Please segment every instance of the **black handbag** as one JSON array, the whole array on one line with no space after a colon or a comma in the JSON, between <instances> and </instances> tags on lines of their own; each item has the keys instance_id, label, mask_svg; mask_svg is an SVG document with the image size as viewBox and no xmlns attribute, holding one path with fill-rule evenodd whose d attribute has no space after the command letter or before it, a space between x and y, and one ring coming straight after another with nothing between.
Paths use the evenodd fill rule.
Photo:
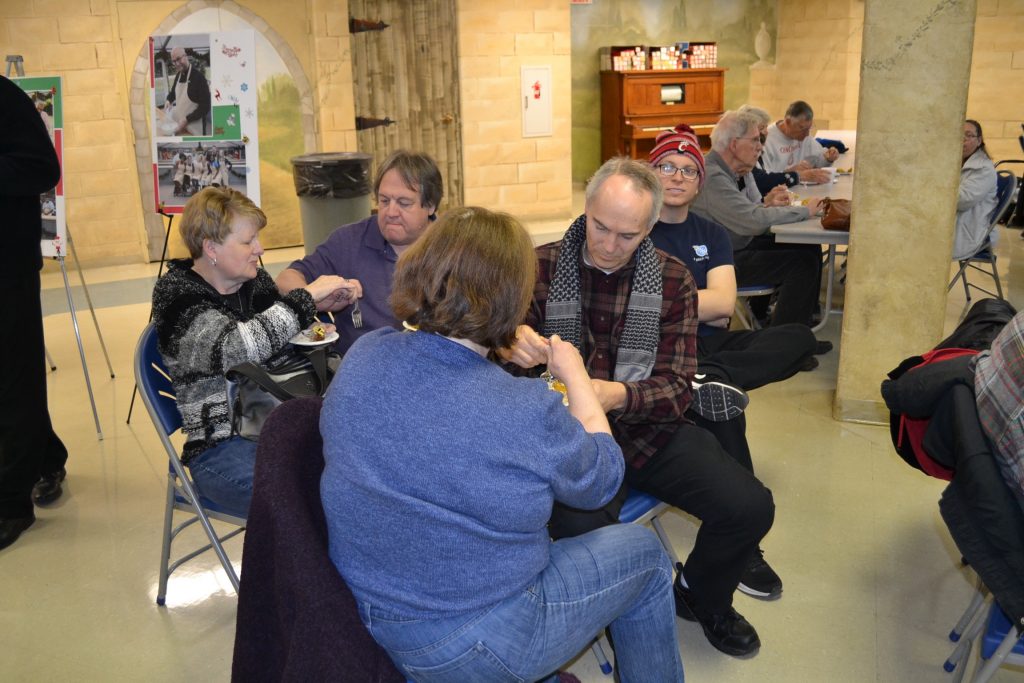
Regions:
<instances>
[{"instance_id":1,"label":"black handbag","mask_svg":"<svg viewBox=\"0 0 1024 683\"><path fill-rule=\"evenodd\" d=\"M295 349L287 347L262 365L247 362L234 366L226 373L228 409L233 436L237 435L256 442L264 423L274 408L285 401L304 396L323 396L340 363L341 357L336 353L328 351L328 345L309 348Z\"/></svg>"}]
</instances>

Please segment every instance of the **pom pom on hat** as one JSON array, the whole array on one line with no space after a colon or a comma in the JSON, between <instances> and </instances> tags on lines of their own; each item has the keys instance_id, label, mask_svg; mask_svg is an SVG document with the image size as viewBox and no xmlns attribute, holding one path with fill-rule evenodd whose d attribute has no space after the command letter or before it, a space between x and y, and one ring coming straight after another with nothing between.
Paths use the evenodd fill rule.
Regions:
<instances>
[{"instance_id":1,"label":"pom pom on hat","mask_svg":"<svg viewBox=\"0 0 1024 683\"><path fill-rule=\"evenodd\" d=\"M699 184L702 188L705 177L705 161L696 134L691 127L685 124L680 124L670 131L664 131L657 136L653 147L649 155L649 161L652 166L658 166L666 156L673 154L681 154L689 157L697 164Z\"/></svg>"}]
</instances>

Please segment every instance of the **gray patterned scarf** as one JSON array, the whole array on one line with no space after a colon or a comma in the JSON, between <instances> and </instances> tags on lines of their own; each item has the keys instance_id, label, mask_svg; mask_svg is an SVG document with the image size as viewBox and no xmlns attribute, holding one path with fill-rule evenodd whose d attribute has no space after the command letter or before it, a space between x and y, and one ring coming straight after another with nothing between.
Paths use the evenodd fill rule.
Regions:
<instances>
[{"instance_id":1,"label":"gray patterned scarf","mask_svg":"<svg viewBox=\"0 0 1024 683\"><path fill-rule=\"evenodd\" d=\"M641 242L636 253L637 260L627 307L625 327L617 351L614 381L640 381L649 377L654 366L656 350L660 337L660 317L663 289L662 273L653 243L648 236ZM545 309L546 315L544 333L547 337L556 334L581 349L581 288L579 258L586 239L586 217L584 213L575 220L563 238Z\"/></svg>"}]
</instances>

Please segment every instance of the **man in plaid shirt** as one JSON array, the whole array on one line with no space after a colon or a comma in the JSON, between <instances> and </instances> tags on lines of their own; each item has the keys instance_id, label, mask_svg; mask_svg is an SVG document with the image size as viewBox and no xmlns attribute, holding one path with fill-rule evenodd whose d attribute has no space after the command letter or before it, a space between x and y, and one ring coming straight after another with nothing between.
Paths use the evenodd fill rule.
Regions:
<instances>
[{"instance_id":1,"label":"man in plaid shirt","mask_svg":"<svg viewBox=\"0 0 1024 683\"><path fill-rule=\"evenodd\" d=\"M627 463L626 483L696 516L702 523L692 551L677 575L675 586L677 614L700 622L711 644L729 655L745 655L756 651L761 644L754 628L732 608L732 597L745 567L774 520L772 495L755 476L725 453L713 434L683 417L692 402L691 384L696 367L696 286L682 262L654 248L648 236L657 219L662 201L662 185L649 165L620 157L605 163L587 185L585 214L575 221L561 241L538 247L539 267L532 306L512 348L501 351L501 357L521 368L533 368L545 362L548 337L556 334L578 346ZM576 513L572 533L579 533L616 520L624 494L598 514ZM555 509L552 520L552 533L566 535L558 516L574 512Z\"/></svg>"}]
</instances>

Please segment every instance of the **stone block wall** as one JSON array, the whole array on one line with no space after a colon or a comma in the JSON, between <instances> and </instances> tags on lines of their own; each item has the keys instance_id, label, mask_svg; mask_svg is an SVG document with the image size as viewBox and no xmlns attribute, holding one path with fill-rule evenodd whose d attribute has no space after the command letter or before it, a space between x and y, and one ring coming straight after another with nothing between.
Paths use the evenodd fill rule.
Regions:
<instances>
[{"instance_id":1,"label":"stone block wall","mask_svg":"<svg viewBox=\"0 0 1024 683\"><path fill-rule=\"evenodd\" d=\"M864 5L863 0L779 0L775 68L751 68L751 101L779 117L789 102L803 98L815 107L818 128L856 128ZM987 148L994 159L1024 158L1018 138L1023 132L1024 114L1020 105L1024 98L1024 3L1014 0L978 0L966 116L980 121L985 134ZM949 50L958 50L960 46L950 45ZM925 98L930 94L923 90L920 95Z\"/></svg>"},{"instance_id":2,"label":"stone block wall","mask_svg":"<svg viewBox=\"0 0 1024 683\"><path fill-rule=\"evenodd\" d=\"M570 5L560 0L459 0L459 41L463 139L464 203L502 210L523 217L567 217L571 212L571 134ZM522 138L520 68L538 65L552 66L553 133L550 137Z\"/></svg>"},{"instance_id":3,"label":"stone block wall","mask_svg":"<svg viewBox=\"0 0 1024 683\"><path fill-rule=\"evenodd\" d=\"M750 102L766 109L776 118L780 118L790 102L799 99L807 101L815 111L816 123L819 128L855 128L860 74L861 35L864 5L862 0L782 0L779 4L776 31L776 63L774 67L751 68Z\"/></svg>"},{"instance_id":4,"label":"stone block wall","mask_svg":"<svg viewBox=\"0 0 1024 683\"><path fill-rule=\"evenodd\" d=\"M57 74L63 76L64 100L64 178L68 224L79 258L86 263L98 262L111 263L139 262L146 254L139 188L136 178L134 141L128 121L128 95L118 47L117 23L112 3L105 0L36 0L0 2L0 53L23 55L26 76Z\"/></svg>"},{"instance_id":5,"label":"stone block wall","mask_svg":"<svg viewBox=\"0 0 1024 683\"><path fill-rule=\"evenodd\" d=\"M970 84L967 103L967 117L980 121L986 140L986 147L994 159L1020 159L1024 157L1018 138L1024 131L1020 128L1024 120L1024 8L1024 3L1007 0L978 0ZM1018 166L1013 168L1017 173L1021 172Z\"/></svg>"}]
</instances>

